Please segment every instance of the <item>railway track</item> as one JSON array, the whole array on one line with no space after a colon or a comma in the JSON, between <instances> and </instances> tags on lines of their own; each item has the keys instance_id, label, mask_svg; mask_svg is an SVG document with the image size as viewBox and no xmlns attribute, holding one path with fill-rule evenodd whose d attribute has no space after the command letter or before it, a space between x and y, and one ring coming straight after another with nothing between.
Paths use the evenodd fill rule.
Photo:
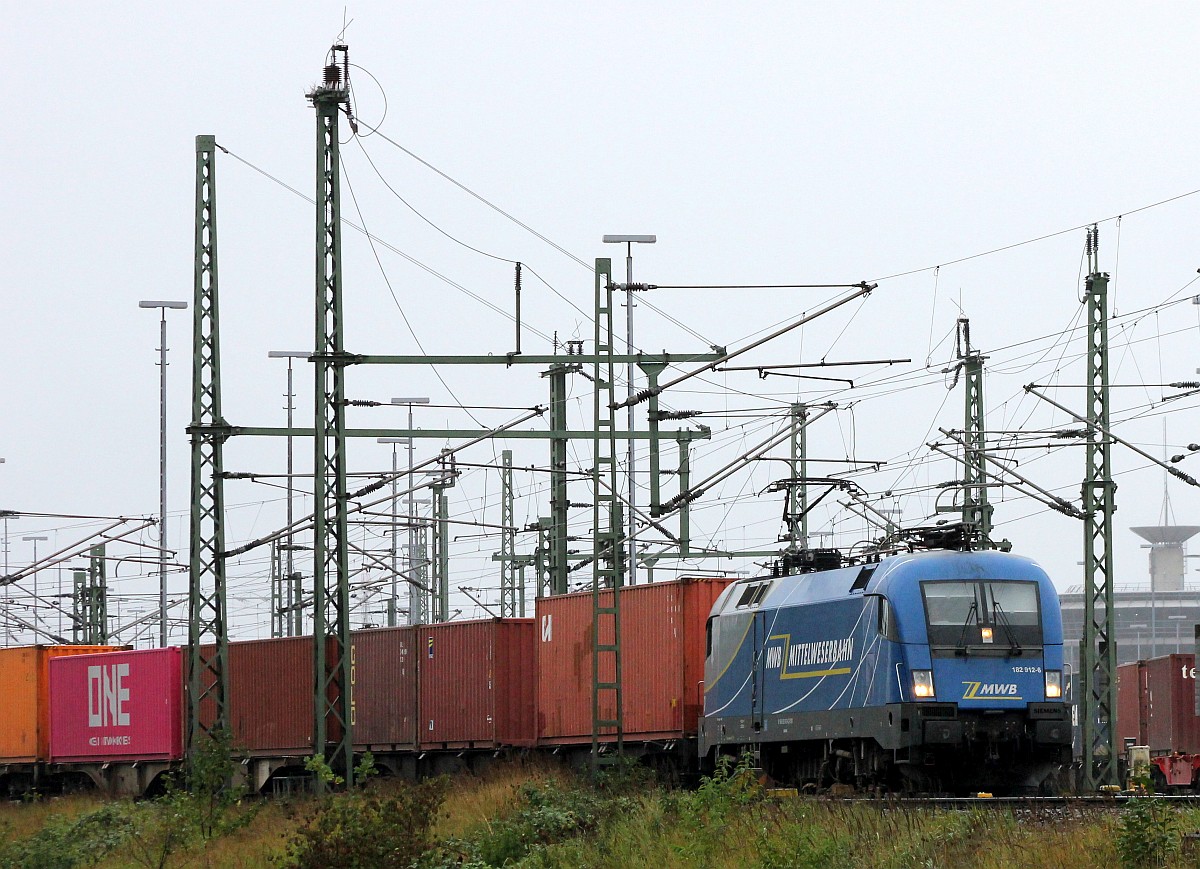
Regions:
<instances>
[{"instance_id":1,"label":"railway track","mask_svg":"<svg viewBox=\"0 0 1200 869\"><path fill-rule=\"evenodd\" d=\"M1025 818L1063 819L1094 814L1107 811L1119 811L1132 800L1147 799L1147 795L1130 794L1100 795L1017 797L1004 796L998 797L981 796L961 797L937 796L903 796L874 797L858 796L800 795L787 789L770 792L778 798L796 798L833 805L863 805L875 807L882 811L900 811L922 809L937 811L1010 811L1015 815ZM1179 807L1200 807L1200 795L1154 794L1154 799Z\"/></svg>"}]
</instances>

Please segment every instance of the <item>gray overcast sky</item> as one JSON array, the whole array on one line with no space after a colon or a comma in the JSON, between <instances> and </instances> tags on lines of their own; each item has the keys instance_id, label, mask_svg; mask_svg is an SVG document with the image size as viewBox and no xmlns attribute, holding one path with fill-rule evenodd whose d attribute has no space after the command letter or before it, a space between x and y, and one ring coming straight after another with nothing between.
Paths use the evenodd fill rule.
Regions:
<instances>
[{"instance_id":1,"label":"gray overcast sky","mask_svg":"<svg viewBox=\"0 0 1200 869\"><path fill-rule=\"evenodd\" d=\"M766 4L666 3L370 4L347 7L357 115L585 261L624 252L600 243L602 233L657 233L657 245L636 250L636 278L662 284L845 282L888 277L874 294L745 357L744 364L912 357L912 365L854 370L855 390L741 372L698 377L663 397L669 407L711 411L712 443L696 449L695 473L714 470L768 434L789 402L836 400L841 408L812 428L813 455L889 462L858 482L913 523L933 513L933 485L957 476L953 463L928 459L936 427L962 426L962 394L943 377L960 308L989 361L989 429L1064 427L1068 418L1021 393L1025 382L1082 383L1080 308L1082 230L938 269L936 265L1101 219L1101 266L1114 275L1113 381L1137 385L1196 379L1200 363L1199 194L1134 213L1135 209L1198 189L1197 4ZM313 190L313 111L304 99L344 21L342 4L213 2L194 6L7 3L12 118L3 131L1 371L6 410L0 428L0 509L60 514L149 515L157 512L157 313L137 309L138 299L192 299L193 136L208 132L236 155L307 194ZM224 154L218 164L224 404L232 424L282 425L285 367L266 352L312 346L312 206ZM429 171L378 136L351 142L345 130L345 212L390 244L506 312L512 305L512 266L459 247L403 205L472 247L527 264L584 313L592 309L590 272ZM513 349L512 322L441 279L348 230L345 237L346 348L357 353L503 353ZM700 353L711 343L736 347L832 297L825 290L657 291L637 308L637 346ZM529 406L549 398L537 370L352 370L350 398L430 395L438 404ZM764 547L780 533L778 498L757 495L785 466L764 462L707 495L692 519L697 544ZM1079 582L1080 524L1011 494L995 495L999 533L1044 564L1063 588ZM190 312L170 314L170 539L186 558ZM1172 389L1116 389L1119 433L1160 455L1164 418L1172 447L1200 440L1198 399L1157 404ZM1146 558L1126 526L1158 522L1164 474L1118 452L1118 583L1144 581ZM549 337L592 339L588 317L527 274L523 351L550 352ZM282 491L249 483L228 483L230 545L280 526ZM267 554L261 549L231 566L236 629L243 637L265 632ZM495 600L494 536L457 540L452 582ZM72 519L21 517L9 523L11 565L29 562L32 534L63 547L94 526ZM457 518L499 522L498 473L472 469L451 494ZM1027 474L1067 497L1077 497L1083 456L1016 452ZM226 452L229 471L282 472L283 444L234 442ZM157 580L142 566L121 564L113 587L126 616L146 609ZM836 508L813 518L825 541L847 546L874 533ZM518 525L547 512L544 475L518 474ZM546 448L516 441L473 449L463 461L487 463L511 446L518 464L546 464ZM1200 490L1172 483L1175 519L1200 525ZM352 471L389 468L391 452L373 443L353 445ZM573 379L571 426L590 426L589 382ZM421 426L476 426L463 411L418 410ZM401 410L354 411L351 425L402 425ZM297 377L300 419L311 414L311 376L303 363ZM477 410L480 424L500 425L516 412ZM572 513L572 533L588 534L590 509ZM1060 388L1056 399L1082 410L1081 390ZM309 445L297 445L302 470L311 466ZM1200 455L1180 467L1200 474ZM422 459L444 444L427 440Z\"/></svg>"}]
</instances>

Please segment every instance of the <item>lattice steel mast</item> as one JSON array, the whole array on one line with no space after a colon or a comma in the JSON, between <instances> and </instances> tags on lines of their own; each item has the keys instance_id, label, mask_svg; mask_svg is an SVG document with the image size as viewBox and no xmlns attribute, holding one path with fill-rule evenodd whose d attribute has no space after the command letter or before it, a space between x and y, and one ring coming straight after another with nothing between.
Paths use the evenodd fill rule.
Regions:
<instances>
[{"instance_id":1,"label":"lattice steel mast","mask_svg":"<svg viewBox=\"0 0 1200 869\"><path fill-rule=\"evenodd\" d=\"M223 479L223 446L231 431L221 411L215 157L215 136L196 136L196 193L194 278L192 420L187 430L191 439L191 486L188 694L189 705L186 744L190 756L203 747L202 737L228 733L229 721L228 707L227 632Z\"/></svg>"},{"instance_id":2,"label":"lattice steel mast","mask_svg":"<svg viewBox=\"0 0 1200 869\"><path fill-rule=\"evenodd\" d=\"M1117 657L1114 607L1112 518L1115 511L1115 484L1112 478L1111 461L1107 302L1108 274L1098 271L1098 229L1094 226L1088 231L1086 246L1090 269L1086 282L1087 326L1087 418L1089 425L1086 453L1086 476L1082 488L1084 520L1084 630L1080 658L1080 685L1082 697L1082 738L1085 785L1088 789L1118 784L1115 727Z\"/></svg>"},{"instance_id":3,"label":"lattice steel mast","mask_svg":"<svg viewBox=\"0 0 1200 869\"><path fill-rule=\"evenodd\" d=\"M981 549L991 548L992 508L988 501L985 438L985 416L983 370L985 357L971 348L969 318L960 318L957 323L958 357L963 377L965 394L962 511L964 538L971 546L976 538Z\"/></svg>"},{"instance_id":4,"label":"lattice steel mast","mask_svg":"<svg viewBox=\"0 0 1200 869\"><path fill-rule=\"evenodd\" d=\"M347 46L340 44L332 46L330 63L325 67L323 81L308 96L316 111L316 320L314 362L315 373L314 460L314 607L315 693L314 750L345 778L347 786L353 783L353 747L351 729L351 693L347 493L345 455L345 367L354 360L343 349L339 137L338 113L349 108Z\"/></svg>"},{"instance_id":5,"label":"lattice steel mast","mask_svg":"<svg viewBox=\"0 0 1200 869\"><path fill-rule=\"evenodd\" d=\"M107 610L106 560L104 543L89 549L89 565L87 570L73 570L74 593L73 642L91 645L106 645L109 641Z\"/></svg>"}]
</instances>

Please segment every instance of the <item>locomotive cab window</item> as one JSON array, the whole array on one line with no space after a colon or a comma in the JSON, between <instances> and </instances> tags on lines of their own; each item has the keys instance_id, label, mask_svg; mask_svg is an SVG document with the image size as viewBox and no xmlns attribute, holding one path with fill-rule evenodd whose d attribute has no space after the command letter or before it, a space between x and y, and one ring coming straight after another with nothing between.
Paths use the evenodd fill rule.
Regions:
<instances>
[{"instance_id":1,"label":"locomotive cab window","mask_svg":"<svg viewBox=\"0 0 1200 869\"><path fill-rule=\"evenodd\" d=\"M921 584L925 607L930 645L953 648L956 654L1021 654L1028 647L1041 647L1041 620L1038 584L1030 581L939 581L926 581Z\"/></svg>"},{"instance_id":2,"label":"locomotive cab window","mask_svg":"<svg viewBox=\"0 0 1200 869\"><path fill-rule=\"evenodd\" d=\"M757 606L765 596L771 584L768 580L767 582L749 583L743 591L735 607L740 608Z\"/></svg>"},{"instance_id":3,"label":"locomotive cab window","mask_svg":"<svg viewBox=\"0 0 1200 869\"><path fill-rule=\"evenodd\" d=\"M875 599L877 610L877 631L886 640L896 641L900 640L899 631L896 625L892 608L889 600L884 595L875 594L867 596Z\"/></svg>"}]
</instances>

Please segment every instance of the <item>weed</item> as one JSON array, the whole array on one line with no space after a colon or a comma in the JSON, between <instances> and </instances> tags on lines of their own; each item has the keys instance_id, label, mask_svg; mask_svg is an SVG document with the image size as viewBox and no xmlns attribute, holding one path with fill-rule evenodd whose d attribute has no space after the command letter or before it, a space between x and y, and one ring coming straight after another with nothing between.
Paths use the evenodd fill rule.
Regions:
<instances>
[{"instance_id":1,"label":"weed","mask_svg":"<svg viewBox=\"0 0 1200 869\"><path fill-rule=\"evenodd\" d=\"M0 864L18 869L75 869L94 865L126 841L132 828L126 804L114 803L74 818L52 815L41 830L27 838L0 846Z\"/></svg>"},{"instance_id":2,"label":"weed","mask_svg":"<svg viewBox=\"0 0 1200 869\"><path fill-rule=\"evenodd\" d=\"M341 869L387 869L410 866L434 845L432 830L447 790L447 779L437 778L414 785L395 783L386 793L382 789L368 792L356 791L324 798L315 813L295 831L283 863L298 869L324 869L335 866Z\"/></svg>"},{"instance_id":3,"label":"weed","mask_svg":"<svg viewBox=\"0 0 1200 869\"><path fill-rule=\"evenodd\" d=\"M1116 837L1116 849L1123 865L1132 869L1136 867L1163 867L1169 858L1179 851L1181 844L1181 820L1171 807L1159 800L1150 798L1131 800L1121 812Z\"/></svg>"},{"instance_id":4,"label":"weed","mask_svg":"<svg viewBox=\"0 0 1200 869\"><path fill-rule=\"evenodd\" d=\"M553 782L529 782L518 788L518 809L507 817L492 822L472 837L447 840L436 857L430 856L429 866L468 865L503 866L529 860L537 866L542 852L549 846L596 834L607 821L629 811L635 805L630 797L612 796L596 788L581 787L565 788Z\"/></svg>"}]
</instances>

